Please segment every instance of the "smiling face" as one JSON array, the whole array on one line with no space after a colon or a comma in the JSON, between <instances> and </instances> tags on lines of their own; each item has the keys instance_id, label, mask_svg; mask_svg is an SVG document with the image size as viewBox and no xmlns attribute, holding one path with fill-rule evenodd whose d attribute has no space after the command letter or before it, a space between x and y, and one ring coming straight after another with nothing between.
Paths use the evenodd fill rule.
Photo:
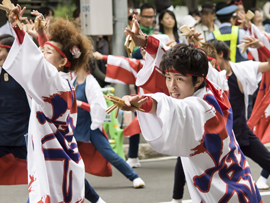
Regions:
<instances>
[{"instance_id":1,"label":"smiling face","mask_svg":"<svg viewBox=\"0 0 270 203\"><path fill-rule=\"evenodd\" d=\"M2 47L0 47L0 67L3 66L3 65L8 54L8 52L6 48Z\"/></svg>"},{"instance_id":2,"label":"smiling face","mask_svg":"<svg viewBox=\"0 0 270 203\"><path fill-rule=\"evenodd\" d=\"M170 96L177 99L183 99L187 97L192 96L194 93L198 88L201 83L197 83L194 85L192 80L192 76L188 75L186 75L186 76L178 72L166 72L165 75L166 81L166 85L168 89Z\"/></svg>"},{"instance_id":3,"label":"smiling face","mask_svg":"<svg viewBox=\"0 0 270 203\"><path fill-rule=\"evenodd\" d=\"M51 46L47 44L45 44L42 50L44 57L47 61L53 65L60 71L62 69L59 67L63 67L65 65L66 59L62 57L58 51ZM61 44L56 42L50 41L51 45L52 44L61 50L62 46Z\"/></svg>"}]
</instances>

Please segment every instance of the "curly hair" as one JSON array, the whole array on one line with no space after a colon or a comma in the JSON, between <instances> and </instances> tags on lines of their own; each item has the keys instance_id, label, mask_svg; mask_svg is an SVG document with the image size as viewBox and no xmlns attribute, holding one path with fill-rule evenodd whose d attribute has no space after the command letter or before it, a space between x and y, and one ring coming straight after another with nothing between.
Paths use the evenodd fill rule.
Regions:
<instances>
[{"instance_id":1,"label":"curly hair","mask_svg":"<svg viewBox=\"0 0 270 203\"><path fill-rule=\"evenodd\" d=\"M92 54L93 48L91 41L83 36L82 34L78 32L74 24L71 22L62 18L58 18L50 25L49 29L50 37L50 41L53 41L61 44L62 45L62 49L61 50L66 56L68 60L71 64L71 67L67 70L70 71L76 71L85 66L88 62ZM73 46L77 46L80 50L81 54L79 58L73 58L73 56L70 51L70 50Z\"/></svg>"}]
</instances>

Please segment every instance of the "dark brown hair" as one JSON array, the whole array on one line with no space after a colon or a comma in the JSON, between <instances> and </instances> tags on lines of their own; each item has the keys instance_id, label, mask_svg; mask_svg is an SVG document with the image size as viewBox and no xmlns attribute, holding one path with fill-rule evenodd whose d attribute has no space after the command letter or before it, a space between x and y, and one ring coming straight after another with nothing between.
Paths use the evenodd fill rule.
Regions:
<instances>
[{"instance_id":1,"label":"dark brown hair","mask_svg":"<svg viewBox=\"0 0 270 203\"><path fill-rule=\"evenodd\" d=\"M206 76L208 72L208 60L206 54L201 49L195 48L189 45L177 44L166 52L163 56L160 64L160 68L162 71L164 75L166 71L173 69L172 68L179 72L183 75L190 74L195 75L193 76L192 77L193 85L195 85L198 76L206 77ZM199 88L201 88L205 86L205 81L204 81Z\"/></svg>"}]
</instances>

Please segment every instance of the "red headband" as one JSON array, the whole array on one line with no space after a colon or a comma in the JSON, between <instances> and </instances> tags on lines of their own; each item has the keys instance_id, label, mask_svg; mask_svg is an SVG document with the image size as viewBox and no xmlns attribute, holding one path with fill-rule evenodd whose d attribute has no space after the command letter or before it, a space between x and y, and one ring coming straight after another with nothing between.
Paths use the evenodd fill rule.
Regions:
<instances>
[{"instance_id":1,"label":"red headband","mask_svg":"<svg viewBox=\"0 0 270 203\"><path fill-rule=\"evenodd\" d=\"M204 77L204 74L200 75L196 75L189 73L185 73L185 75L188 75L198 77ZM177 73L181 73L175 70L167 70L165 71L166 73L168 72Z\"/></svg>"},{"instance_id":2,"label":"red headband","mask_svg":"<svg viewBox=\"0 0 270 203\"><path fill-rule=\"evenodd\" d=\"M218 64L216 59L210 56L208 56L206 57L210 60L214 60L216 65L217 65L218 70L220 73L221 70L219 65Z\"/></svg>"},{"instance_id":3,"label":"red headband","mask_svg":"<svg viewBox=\"0 0 270 203\"><path fill-rule=\"evenodd\" d=\"M239 2L235 1L234 4L235 5L243 5L243 2L240 0Z\"/></svg>"},{"instance_id":4,"label":"red headband","mask_svg":"<svg viewBox=\"0 0 270 203\"><path fill-rule=\"evenodd\" d=\"M12 46L4 45L0 44L0 47L2 47L10 49L11 47Z\"/></svg>"},{"instance_id":5,"label":"red headband","mask_svg":"<svg viewBox=\"0 0 270 203\"><path fill-rule=\"evenodd\" d=\"M230 108L230 104L227 97L224 97L221 95L222 93L220 90L216 89L214 85L209 81L207 77L205 79L206 83L206 87L211 90L213 94L216 99L222 110L228 110ZM166 70L165 72L179 73L178 71L174 70L168 70L168 71ZM188 75L199 77L203 77L204 76L195 75L187 73L185 74Z\"/></svg>"},{"instance_id":6,"label":"red headband","mask_svg":"<svg viewBox=\"0 0 270 203\"><path fill-rule=\"evenodd\" d=\"M67 64L66 62L65 67L69 67L68 68L72 65L71 64L68 60L66 56L59 48L52 44L48 42L43 43L46 44L47 44L53 47L62 57L67 59Z\"/></svg>"}]
</instances>

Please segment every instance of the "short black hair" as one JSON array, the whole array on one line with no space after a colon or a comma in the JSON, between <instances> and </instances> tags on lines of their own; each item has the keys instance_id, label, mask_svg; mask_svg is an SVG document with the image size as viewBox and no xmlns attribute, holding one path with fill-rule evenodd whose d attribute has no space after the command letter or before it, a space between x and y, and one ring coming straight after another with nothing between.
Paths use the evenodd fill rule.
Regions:
<instances>
[{"instance_id":1,"label":"short black hair","mask_svg":"<svg viewBox=\"0 0 270 203\"><path fill-rule=\"evenodd\" d=\"M10 46L11 47L13 43L15 38L11 35L7 34L2 34L4 35L0 35L0 44ZM9 51L11 49L8 48L6 48L9 53Z\"/></svg>"},{"instance_id":2,"label":"short black hair","mask_svg":"<svg viewBox=\"0 0 270 203\"><path fill-rule=\"evenodd\" d=\"M147 9L152 8L155 12L155 8L152 4L146 3L145 3L141 5L140 8L140 13L141 15L144 9Z\"/></svg>"},{"instance_id":3,"label":"short black hair","mask_svg":"<svg viewBox=\"0 0 270 203\"><path fill-rule=\"evenodd\" d=\"M215 13L215 9L216 9L213 3L211 2L206 2L202 5L201 9L202 7L202 12L203 10L211 12L211 14L214 14Z\"/></svg>"},{"instance_id":4,"label":"short black hair","mask_svg":"<svg viewBox=\"0 0 270 203\"><path fill-rule=\"evenodd\" d=\"M197 77L206 77L208 72L208 59L205 53L201 49L195 48L189 45L183 44L178 44L174 46L174 47L170 49L163 55L162 60L160 64L160 68L162 71L164 75L166 71L173 69L172 68L179 72L183 75L191 74L196 76L192 76L193 85L195 85L197 80ZM206 85L205 81L200 85L199 89L205 86Z\"/></svg>"},{"instance_id":5,"label":"short black hair","mask_svg":"<svg viewBox=\"0 0 270 203\"><path fill-rule=\"evenodd\" d=\"M214 39L207 41L208 43L212 44L215 48L218 54L222 53L221 52L223 53L223 57L224 59L229 61L231 60L230 57L230 49L226 43L225 42Z\"/></svg>"},{"instance_id":6,"label":"short black hair","mask_svg":"<svg viewBox=\"0 0 270 203\"><path fill-rule=\"evenodd\" d=\"M198 10L197 9L193 9L189 11L189 15L193 16L194 15L200 16L200 14Z\"/></svg>"},{"instance_id":7,"label":"short black hair","mask_svg":"<svg viewBox=\"0 0 270 203\"><path fill-rule=\"evenodd\" d=\"M41 13L42 13L45 18L48 16L50 11L52 12L52 16L54 16L54 12L53 9L47 6L43 6L45 7L41 7L37 10Z\"/></svg>"}]
</instances>

